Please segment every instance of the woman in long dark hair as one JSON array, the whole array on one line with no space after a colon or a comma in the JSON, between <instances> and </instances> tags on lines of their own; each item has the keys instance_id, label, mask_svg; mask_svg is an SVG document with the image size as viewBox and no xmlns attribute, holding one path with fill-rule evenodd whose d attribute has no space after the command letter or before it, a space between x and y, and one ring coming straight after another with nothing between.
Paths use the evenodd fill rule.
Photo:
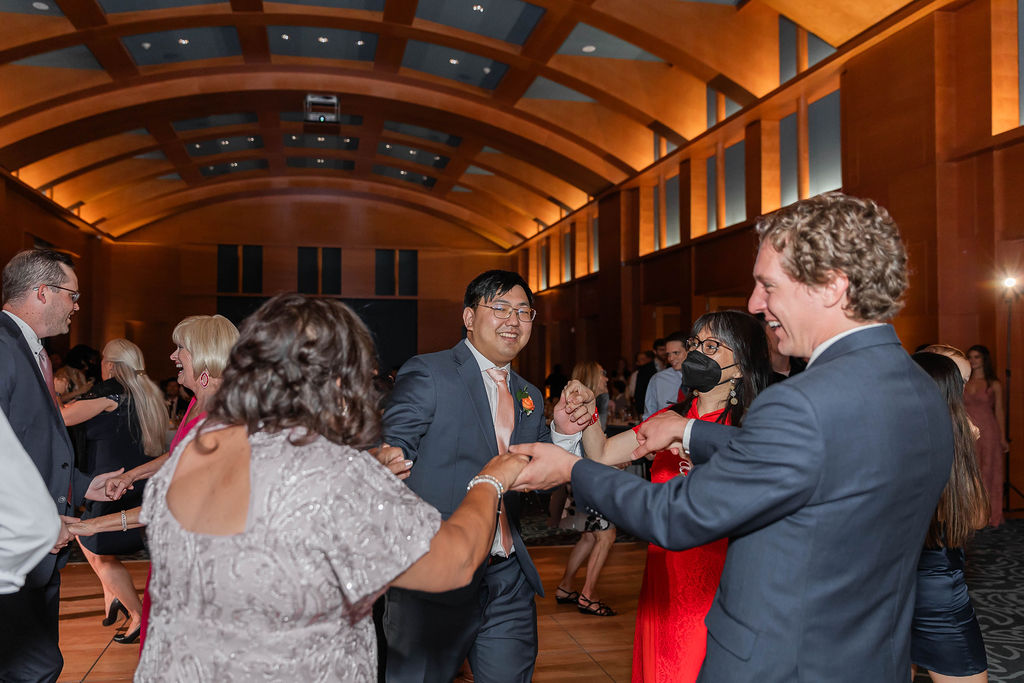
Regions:
<instances>
[{"instance_id":1,"label":"woman in long dark hair","mask_svg":"<svg viewBox=\"0 0 1024 683\"><path fill-rule=\"evenodd\" d=\"M725 559L727 540L724 539L677 553L650 544L638 606L634 648L632 681L638 683L694 681L704 660L707 632L703 622L717 589ZM683 368L683 382L689 390L685 400L669 408L689 418L739 426L752 401L771 381L770 353L764 329L756 318L740 310L705 313L693 324ZM630 461L637 442L635 431L631 430L605 440L603 434L591 427L584 431L583 446L589 457L607 464L616 465ZM651 471L652 482L661 483L689 472L692 463L681 453L668 450L656 453Z\"/></svg>"},{"instance_id":2,"label":"woman in long dark hair","mask_svg":"<svg viewBox=\"0 0 1024 683\"><path fill-rule=\"evenodd\" d=\"M990 511L988 523L992 526L999 526L1003 521L1002 496L1005 478L1004 454L1010 449L1005 437L1005 418L1003 404L1003 388L996 376L989 349L981 344L968 348L967 357L973 371L964 389L964 405L970 418L980 431L980 436L975 445L981 476L989 496Z\"/></svg>"},{"instance_id":3,"label":"woman in long dark hair","mask_svg":"<svg viewBox=\"0 0 1024 683\"><path fill-rule=\"evenodd\" d=\"M962 376L953 360L937 353L922 352L914 355L914 359L937 383L950 408L954 433L954 455L950 478L941 496L929 529L918 566L916 595L911 645L912 660L916 666L925 669L936 683L952 679L981 683L987 680L987 661L984 643L964 578L964 546L977 529L984 526L988 518L988 501L975 454L972 429L964 404L964 384Z\"/></svg>"}]
</instances>

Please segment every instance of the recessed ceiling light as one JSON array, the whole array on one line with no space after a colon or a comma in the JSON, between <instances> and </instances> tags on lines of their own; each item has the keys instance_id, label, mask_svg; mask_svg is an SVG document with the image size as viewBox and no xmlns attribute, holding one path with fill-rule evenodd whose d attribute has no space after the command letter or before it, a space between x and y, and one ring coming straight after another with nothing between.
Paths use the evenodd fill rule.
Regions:
<instances>
[{"instance_id":1,"label":"recessed ceiling light","mask_svg":"<svg viewBox=\"0 0 1024 683\"><path fill-rule=\"evenodd\" d=\"M453 57L448 60L451 65L455 65L459 64L459 59L454 57Z\"/></svg>"},{"instance_id":2,"label":"recessed ceiling light","mask_svg":"<svg viewBox=\"0 0 1024 683\"><path fill-rule=\"evenodd\" d=\"M442 158L438 155L435 155L434 158L435 161L438 161Z\"/></svg>"},{"instance_id":3,"label":"recessed ceiling light","mask_svg":"<svg viewBox=\"0 0 1024 683\"><path fill-rule=\"evenodd\" d=\"M150 42L143 42L142 41L141 46L144 50L149 50L152 46Z\"/></svg>"},{"instance_id":4,"label":"recessed ceiling light","mask_svg":"<svg viewBox=\"0 0 1024 683\"><path fill-rule=\"evenodd\" d=\"M391 150L391 145L389 144L385 144L385 149Z\"/></svg>"},{"instance_id":5,"label":"recessed ceiling light","mask_svg":"<svg viewBox=\"0 0 1024 683\"><path fill-rule=\"evenodd\" d=\"M581 51L585 53L592 53L596 51L596 46L592 45L585 45L581 47Z\"/></svg>"},{"instance_id":6,"label":"recessed ceiling light","mask_svg":"<svg viewBox=\"0 0 1024 683\"><path fill-rule=\"evenodd\" d=\"M357 40L356 43L357 46L363 46L365 45L365 41L363 40Z\"/></svg>"},{"instance_id":7,"label":"recessed ceiling light","mask_svg":"<svg viewBox=\"0 0 1024 683\"><path fill-rule=\"evenodd\" d=\"M214 171L214 166L208 166L208 170L212 171L213 169Z\"/></svg>"},{"instance_id":8,"label":"recessed ceiling light","mask_svg":"<svg viewBox=\"0 0 1024 683\"><path fill-rule=\"evenodd\" d=\"M318 36L317 41L323 44L328 42L328 40L329 40L327 36Z\"/></svg>"},{"instance_id":9,"label":"recessed ceiling light","mask_svg":"<svg viewBox=\"0 0 1024 683\"><path fill-rule=\"evenodd\" d=\"M289 40L290 38L289 34L285 33L284 33L279 37L284 40Z\"/></svg>"},{"instance_id":10,"label":"recessed ceiling light","mask_svg":"<svg viewBox=\"0 0 1024 683\"><path fill-rule=\"evenodd\" d=\"M473 11L483 13L484 9L483 5L479 4L476 4L472 6Z\"/></svg>"},{"instance_id":11,"label":"recessed ceiling light","mask_svg":"<svg viewBox=\"0 0 1024 683\"><path fill-rule=\"evenodd\" d=\"M318 142L323 142L325 141L325 137L321 136L318 136L317 139Z\"/></svg>"},{"instance_id":12,"label":"recessed ceiling light","mask_svg":"<svg viewBox=\"0 0 1024 683\"><path fill-rule=\"evenodd\" d=\"M229 144L229 140L225 139L223 140L221 140L220 143L222 145L227 145Z\"/></svg>"},{"instance_id":13,"label":"recessed ceiling light","mask_svg":"<svg viewBox=\"0 0 1024 683\"><path fill-rule=\"evenodd\" d=\"M41 11L45 11L49 9L49 5L43 2L36 1L32 3L32 7L36 9Z\"/></svg>"},{"instance_id":14,"label":"recessed ceiling light","mask_svg":"<svg viewBox=\"0 0 1024 683\"><path fill-rule=\"evenodd\" d=\"M297 136L293 135L292 134L291 138L293 141L297 140Z\"/></svg>"},{"instance_id":15,"label":"recessed ceiling light","mask_svg":"<svg viewBox=\"0 0 1024 683\"><path fill-rule=\"evenodd\" d=\"M177 42L181 45L188 45L190 41L186 38L179 38Z\"/></svg>"},{"instance_id":16,"label":"recessed ceiling light","mask_svg":"<svg viewBox=\"0 0 1024 683\"><path fill-rule=\"evenodd\" d=\"M233 168L238 166L238 163L236 162L231 162L230 165Z\"/></svg>"},{"instance_id":17,"label":"recessed ceiling light","mask_svg":"<svg viewBox=\"0 0 1024 683\"><path fill-rule=\"evenodd\" d=\"M255 140L255 138L253 137L249 137L246 139L250 142L254 142Z\"/></svg>"},{"instance_id":18,"label":"recessed ceiling light","mask_svg":"<svg viewBox=\"0 0 1024 683\"><path fill-rule=\"evenodd\" d=\"M350 138L347 137L342 140L346 143L348 143L350 142Z\"/></svg>"},{"instance_id":19,"label":"recessed ceiling light","mask_svg":"<svg viewBox=\"0 0 1024 683\"><path fill-rule=\"evenodd\" d=\"M485 75L489 74L491 72L491 68L489 67L483 67L483 69L482 70Z\"/></svg>"},{"instance_id":20,"label":"recessed ceiling light","mask_svg":"<svg viewBox=\"0 0 1024 683\"><path fill-rule=\"evenodd\" d=\"M409 154L415 156L417 153L417 151L413 149L409 149Z\"/></svg>"},{"instance_id":21,"label":"recessed ceiling light","mask_svg":"<svg viewBox=\"0 0 1024 683\"><path fill-rule=\"evenodd\" d=\"M198 149L202 146L201 145L197 143L193 146L197 149Z\"/></svg>"},{"instance_id":22,"label":"recessed ceiling light","mask_svg":"<svg viewBox=\"0 0 1024 683\"><path fill-rule=\"evenodd\" d=\"M325 162L325 160L323 158L319 158L315 161L320 164L326 163Z\"/></svg>"},{"instance_id":23,"label":"recessed ceiling light","mask_svg":"<svg viewBox=\"0 0 1024 683\"><path fill-rule=\"evenodd\" d=\"M408 174L409 173L405 170L400 170L400 175L402 175L404 176Z\"/></svg>"}]
</instances>

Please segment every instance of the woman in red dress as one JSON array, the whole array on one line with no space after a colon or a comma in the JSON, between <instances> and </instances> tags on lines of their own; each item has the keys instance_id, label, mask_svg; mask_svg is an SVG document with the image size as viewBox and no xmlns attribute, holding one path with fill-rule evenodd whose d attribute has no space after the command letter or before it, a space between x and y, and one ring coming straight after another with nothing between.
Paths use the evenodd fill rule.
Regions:
<instances>
[{"instance_id":1,"label":"woman in red dress","mask_svg":"<svg viewBox=\"0 0 1024 683\"><path fill-rule=\"evenodd\" d=\"M691 682L696 680L705 655L707 634L704 619L712 604L724 565L728 540L723 539L685 551L668 551L652 544L648 546L647 560L638 604L633 659L632 682L637 683ZM757 319L741 311L724 311L705 314L694 323L687 345L688 355L683 365L683 376L688 392L680 391L681 402L670 408L688 417L738 426L754 397L768 385L771 375L770 356L764 331ZM588 453L599 453L594 459L612 465L628 462L637 443L634 429L606 440L593 427L584 432L584 447ZM691 462L677 448L657 453L652 464L651 477L653 483L663 483L677 476L685 476L691 469Z\"/></svg>"}]
</instances>

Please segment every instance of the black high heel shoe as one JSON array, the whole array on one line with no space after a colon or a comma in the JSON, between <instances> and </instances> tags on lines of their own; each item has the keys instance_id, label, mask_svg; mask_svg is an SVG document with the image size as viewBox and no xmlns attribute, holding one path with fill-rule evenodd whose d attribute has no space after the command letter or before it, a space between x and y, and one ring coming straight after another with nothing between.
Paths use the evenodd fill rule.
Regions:
<instances>
[{"instance_id":1,"label":"black high heel shoe","mask_svg":"<svg viewBox=\"0 0 1024 683\"><path fill-rule=\"evenodd\" d=\"M121 644L131 644L136 642L139 640L141 632L141 623L140 626L130 633L118 634L113 637L114 641Z\"/></svg>"},{"instance_id":2,"label":"black high heel shoe","mask_svg":"<svg viewBox=\"0 0 1024 683\"><path fill-rule=\"evenodd\" d=\"M118 619L118 613L123 612L125 616L129 616L129 612L121 603L118 598L114 598L111 603L108 609L106 618L102 619L102 626L107 627L113 625Z\"/></svg>"}]
</instances>

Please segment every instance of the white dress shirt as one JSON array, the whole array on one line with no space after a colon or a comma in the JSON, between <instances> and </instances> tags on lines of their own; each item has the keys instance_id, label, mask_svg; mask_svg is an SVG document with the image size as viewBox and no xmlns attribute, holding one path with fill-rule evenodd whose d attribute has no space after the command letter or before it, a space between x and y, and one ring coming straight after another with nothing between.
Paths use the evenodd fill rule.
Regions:
<instances>
[{"instance_id":1,"label":"white dress shirt","mask_svg":"<svg viewBox=\"0 0 1024 683\"><path fill-rule=\"evenodd\" d=\"M481 354L467 338L465 343L472 353L478 365L483 376L483 382L489 405L492 422L496 415L499 389L486 373L490 368L497 368L507 371L509 379L505 385L511 393L511 365L497 366ZM578 455L578 448L582 434L563 435L556 431L553 422L550 427L552 443ZM491 551L492 555L505 556L501 541L500 529L496 528L495 538ZM510 553L514 551L514 547Z\"/></svg>"},{"instance_id":2,"label":"white dress shirt","mask_svg":"<svg viewBox=\"0 0 1024 683\"><path fill-rule=\"evenodd\" d=\"M4 413L0 412L0 477L0 594L17 592L22 586L26 574L33 569L53 546L58 538L60 523L53 501L36 467L15 435Z\"/></svg>"},{"instance_id":3,"label":"white dress shirt","mask_svg":"<svg viewBox=\"0 0 1024 683\"><path fill-rule=\"evenodd\" d=\"M41 375L43 374L42 368L39 364L39 355L43 348L42 342L32 328L23 320L8 310L2 311L9 316L18 326L22 333L39 368Z\"/></svg>"}]
</instances>

